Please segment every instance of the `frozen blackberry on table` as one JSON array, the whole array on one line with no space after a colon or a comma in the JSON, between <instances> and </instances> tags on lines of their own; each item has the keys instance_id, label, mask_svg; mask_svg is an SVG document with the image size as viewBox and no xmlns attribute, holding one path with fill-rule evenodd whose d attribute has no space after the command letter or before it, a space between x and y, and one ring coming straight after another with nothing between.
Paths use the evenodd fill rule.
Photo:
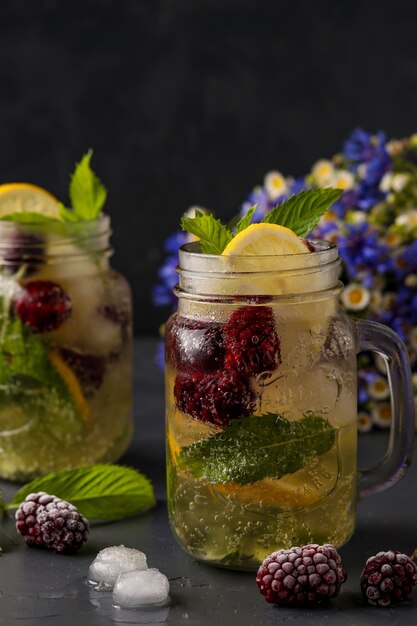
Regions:
<instances>
[{"instance_id":1,"label":"frozen blackberry on table","mask_svg":"<svg viewBox=\"0 0 417 626\"><path fill-rule=\"evenodd\" d=\"M367 560L361 576L361 583L362 596L367 603L376 606L386 607L399 602L407 598L413 588L417 583L417 566L410 557L396 550L385 551L381 551Z\"/></svg>"},{"instance_id":2,"label":"frozen blackberry on table","mask_svg":"<svg viewBox=\"0 0 417 626\"><path fill-rule=\"evenodd\" d=\"M29 494L15 513L17 531L23 536L27 545L33 547L38 547L61 553L74 553L87 541L89 529L89 524L86 518L80 514L75 506L61 499L43 492Z\"/></svg>"},{"instance_id":3,"label":"frozen blackberry on table","mask_svg":"<svg viewBox=\"0 0 417 626\"><path fill-rule=\"evenodd\" d=\"M347 575L342 565L340 557L335 547L330 544L321 545L315 544L310 544L305 546L279 550L266 557L258 571L256 579L257 586L267 602L281 606L306 606L319 604L338 595L341 585L345 582Z\"/></svg>"}]
</instances>

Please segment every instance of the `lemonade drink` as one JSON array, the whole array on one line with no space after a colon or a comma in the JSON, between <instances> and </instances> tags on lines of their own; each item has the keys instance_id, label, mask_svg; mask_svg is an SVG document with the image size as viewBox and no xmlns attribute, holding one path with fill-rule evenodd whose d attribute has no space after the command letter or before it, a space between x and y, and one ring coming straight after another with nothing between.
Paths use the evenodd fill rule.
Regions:
<instances>
[{"instance_id":1,"label":"lemonade drink","mask_svg":"<svg viewBox=\"0 0 417 626\"><path fill-rule=\"evenodd\" d=\"M125 279L110 267L110 219L100 211L106 192L89 167L90 152L78 165L71 182L74 209L64 209L56 199L43 189L26 183L0 185L0 476L11 480L26 480L47 473L100 461L111 462L120 457L130 442L132 431L132 398L131 377L132 357L130 289Z\"/></svg>"},{"instance_id":2,"label":"lemonade drink","mask_svg":"<svg viewBox=\"0 0 417 626\"><path fill-rule=\"evenodd\" d=\"M281 548L313 542L341 545L348 540L354 529L356 493L356 349L351 322L339 311L338 256L335 247L324 242L301 242L284 244L284 255L268 254L268 241L261 237L264 254L245 253L225 255L201 255L198 244L187 245L180 253L179 308L166 327L166 395L168 490L169 515L174 534L185 549L196 558L221 566L251 570L256 569L267 554Z\"/></svg>"}]
</instances>

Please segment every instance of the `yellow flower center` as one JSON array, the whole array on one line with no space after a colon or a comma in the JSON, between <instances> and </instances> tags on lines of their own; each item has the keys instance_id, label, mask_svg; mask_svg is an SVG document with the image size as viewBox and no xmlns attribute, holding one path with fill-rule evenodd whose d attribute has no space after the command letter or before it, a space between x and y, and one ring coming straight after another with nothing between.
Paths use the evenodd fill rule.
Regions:
<instances>
[{"instance_id":1,"label":"yellow flower center","mask_svg":"<svg viewBox=\"0 0 417 626\"><path fill-rule=\"evenodd\" d=\"M354 289L349 293L348 298L349 296L349 301L353 304L357 304L361 302L363 296L362 291L361 289Z\"/></svg>"}]
</instances>

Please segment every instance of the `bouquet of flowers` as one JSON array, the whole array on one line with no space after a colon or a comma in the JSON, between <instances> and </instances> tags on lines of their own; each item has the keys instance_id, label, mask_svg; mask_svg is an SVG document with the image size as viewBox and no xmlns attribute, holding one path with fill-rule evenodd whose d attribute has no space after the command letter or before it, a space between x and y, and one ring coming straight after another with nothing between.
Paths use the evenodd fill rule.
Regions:
<instances>
[{"instance_id":1,"label":"bouquet of flowers","mask_svg":"<svg viewBox=\"0 0 417 626\"><path fill-rule=\"evenodd\" d=\"M341 298L343 306L349 313L386 324L395 330L407 345L412 366L415 397L417 402L417 134L405 139L388 141L383 132L372 134L356 128L346 140L342 151L328 160L319 159L306 176L297 178L287 177L278 171L271 171L264 178L263 185L255 187L243 203L240 211L243 215L250 206L257 205L253 221L260 220L270 210L289 196L304 189L316 187L335 187L343 190L343 194L324 217L312 236L329 240L337 244L342 262L342 280L345 286ZM388 427L392 419L385 363L379 356L364 354L359 356L359 376L358 399L359 406L358 429L364 432L371 430L373 426ZM176 232L167 239L164 246L166 257L159 271L159 281L154 290L155 305L175 308L176 300L171 290L177 281L175 268L178 261L178 248L189 240L186 232ZM163 349L161 345L157 359L162 363Z\"/></svg>"}]
</instances>

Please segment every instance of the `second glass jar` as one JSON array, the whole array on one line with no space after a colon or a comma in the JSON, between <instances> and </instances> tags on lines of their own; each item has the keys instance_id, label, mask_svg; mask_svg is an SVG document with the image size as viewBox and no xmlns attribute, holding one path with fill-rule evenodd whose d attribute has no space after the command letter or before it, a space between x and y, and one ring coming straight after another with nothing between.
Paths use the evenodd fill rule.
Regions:
<instances>
[{"instance_id":1,"label":"second glass jar","mask_svg":"<svg viewBox=\"0 0 417 626\"><path fill-rule=\"evenodd\" d=\"M63 223L27 224L0 221L0 476L11 480L27 480L39 475L69 467L102 461L111 462L120 457L130 442L132 430L132 387L131 295L127 281L110 267L109 260L112 251L109 246L110 222L106 215L95 221L72 224Z\"/></svg>"}]
</instances>

